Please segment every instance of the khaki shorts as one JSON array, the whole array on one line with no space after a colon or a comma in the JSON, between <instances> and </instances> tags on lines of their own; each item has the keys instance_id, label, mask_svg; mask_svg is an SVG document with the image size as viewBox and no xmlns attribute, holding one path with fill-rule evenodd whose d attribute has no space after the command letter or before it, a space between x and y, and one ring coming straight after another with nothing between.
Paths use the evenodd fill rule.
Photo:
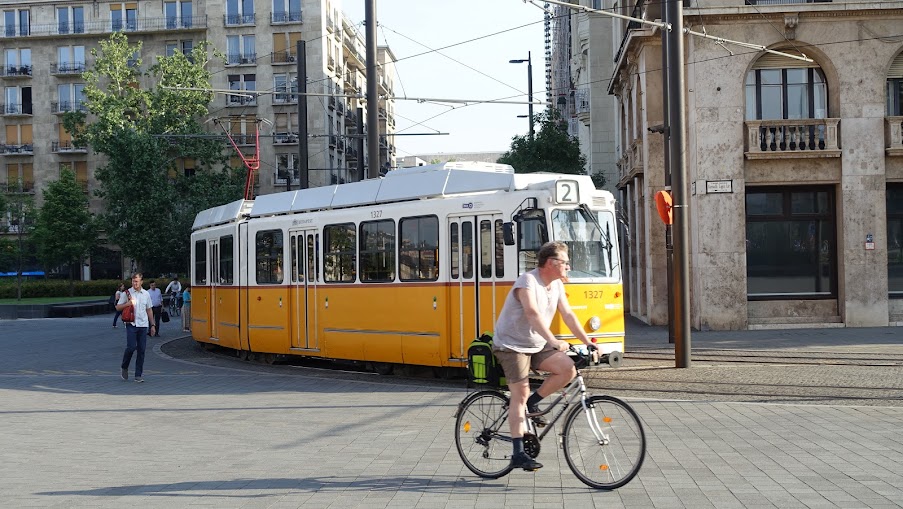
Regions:
<instances>
[{"instance_id":1,"label":"khaki shorts","mask_svg":"<svg viewBox=\"0 0 903 509\"><path fill-rule=\"evenodd\" d=\"M530 369L538 370L540 365L547 359L559 352L547 345L541 351L531 354L516 352L508 350L504 350L494 349L493 352L499 361L505 374L507 383L516 383L525 379L528 377Z\"/></svg>"}]
</instances>

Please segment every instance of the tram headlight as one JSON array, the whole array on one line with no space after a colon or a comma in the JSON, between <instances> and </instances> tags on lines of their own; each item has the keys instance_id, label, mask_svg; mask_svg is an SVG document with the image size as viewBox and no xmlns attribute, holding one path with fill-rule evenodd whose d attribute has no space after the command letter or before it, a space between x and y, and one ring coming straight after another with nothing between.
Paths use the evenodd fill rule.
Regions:
<instances>
[{"instance_id":1,"label":"tram headlight","mask_svg":"<svg viewBox=\"0 0 903 509\"><path fill-rule=\"evenodd\" d=\"M594 332L598 330L601 326L601 320L598 316L594 316L590 318L589 323L589 328Z\"/></svg>"}]
</instances>

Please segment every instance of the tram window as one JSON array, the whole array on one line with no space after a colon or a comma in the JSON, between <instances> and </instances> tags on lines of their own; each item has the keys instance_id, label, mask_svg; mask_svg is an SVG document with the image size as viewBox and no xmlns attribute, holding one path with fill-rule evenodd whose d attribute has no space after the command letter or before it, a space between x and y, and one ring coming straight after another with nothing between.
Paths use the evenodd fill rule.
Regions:
<instances>
[{"instance_id":1,"label":"tram window","mask_svg":"<svg viewBox=\"0 0 903 509\"><path fill-rule=\"evenodd\" d=\"M318 251L319 243L319 235L308 234L307 238L308 240L308 274L307 274L309 282L314 282L318 280L319 276L319 255Z\"/></svg>"},{"instance_id":2,"label":"tram window","mask_svg":"<svg viewBox=\"0 0 903 509\"><path fill-rule=\"evenodd\" d=\"M539 248L546 242L548 237L545 226L545 218L539 210L540 215L522 220L519 225L518 250L518 263L519 273L523 273L535 268L537 264L537 256Z\"/></svg>"},{"instance_id":3,"label":"tram window","mask_svg":"<svg viewBox=\"0 0 903 509\"><path fill-rule=\"evenodd\" d=\"M438 250L439 246L439 232L438 219L435 215L422 217L404 218L400 220L399 276L402 281L432 280L438 280L439 270Z\"/></svg>"},{"instance_id":4,"label":"tram window","mask_svg":"<svg viewBox=\"0 0 903 509\"><path fill-rule=\"evenodd\" d=\"M233 262L234 258L233 249L233 235L220 237L219 245L219 284L226 285L232 285L234 282L234 271Z\"/></svg>"},{"instance_id":5,"label":"tram window","mask_svg":"<svg viewBox=\"0 0 903 509\"><path fill-rule=\"evenodd\" d=\"M492 278L492 264L493 250L491 220L480 220L480 266L481 278Z\"/></svg>"},{"instance_id":6,"label":"tram window","mask_svg":"<svg viewBox=\"0 0 903 509\"><path fill-rule=\"evenodd\" d=\"M354 282L356 278L356 234L354 222L324 226L324 235L325 246L324 257L324 281L329 282Z\"/></svg>"},{"instance_id":7,"label":"tram window","mask_svg":"<svg viewBox=\"0 0 903 509\"><path fill-rule=\"evenodd\" d=\"M452 279L458 279L459 275L459 261L460 251L458 227L458 223L451 223L450 228L450 274Z\"/></svg>"},{"instance_id":8,"label":"tram window","mask_svg":"<svg viewBox=\"0 0 903 509\"><path fill-rule=\"evenodd\" d=\"M395 225L393 220L384 220L382 221L365 222L360 224L360 278L362 282L390 282L395 280Z\"/></svg>"},{"instance_id":9,"label":"tram window","mask_svg":"<svg viewBox=\"0 0 903 509\"><path fill-rule=\"evenodd\" d=\"M269 230L256 233L256 280L258 284L281 284L283 281L283 234L281 230Z\"/></svg>"},{"instance_id":10,"label":"tram window","mask_svg":"<svg viewBox=\"0 0 903 509\"><path fill-rule=\"evenodd\" d=\"M299 272L302 279L303 277L304 270L303 268L303 264L299 254L303 252L303 242L304 236L300 235L294 238L295 242L290 242L291 254L291 268L292 266L291 282L295 283L299 281Z\"/></svg>"},{"instance_id":11,"label":"tram window","mask_svg":"<svg viewBox=\"0 0 903 509\"><path fill-rule=\"evenodd\" d=\"M496 277L500 278L504 277L504 244L503 221L499 219L495 221L495 247Z\"/></svg>"},{"instance_id":12,"label":"tram window","mask_svg":"<svg viewBox=\"0 0 903 509\"><path fill-rule=\"evenodd\" d=\"M207 284L207 263L206 240L200 240L195 242L195 250L194 257L195 255L194 273L195 279L193 284L198 285L203 285Z\"/></svg>"},{"instance_id":13,"label":"tram window","mask_svg":"<svg viewBox=\"0 0 903 509\"><path fill-rule=\"evenodd\" d=\"M463 277L468 279L473 277L473 224L469 221L464 221L462 224L462 253Z\"/></svg>"}]
</instances>

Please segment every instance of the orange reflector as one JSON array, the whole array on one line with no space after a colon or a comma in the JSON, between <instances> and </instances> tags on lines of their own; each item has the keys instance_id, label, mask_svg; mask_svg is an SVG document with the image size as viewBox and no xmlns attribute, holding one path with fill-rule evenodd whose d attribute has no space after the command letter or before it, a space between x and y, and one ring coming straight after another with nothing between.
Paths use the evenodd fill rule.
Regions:
<instances>
[{"instance_id":1,"label":"orange reflector","mask_svg":"<svg viewBox=\"0 0 903 509\"><path fill-rule=\"evenodd\" d=\"M615 298L619 298L621 297L621 293L619 292L615 292Z\"/></svg>"},{"instance_id":2,"label":"orange reflector","mask_svg":"<svg viewBox=\"0 0 903 509\"><path fill-rule=\"evenodd\" d=\"M607 423L611 423L612 422L612 418L610 416L607 416L603 417L603 422Z\"/></svg>"},{"instance_id":3,"label":"orange reflector","mask_svg":"<svg viewBox=\"0 0 903 509\"><path fill-rule=\"evenodd\" d=\"M471 426L469 421L467 421L466 423L465 421L463 428L465 433L469 433Z\"/></svg>"},{"instance_id":4,"label":"orange reflector","mask_svg":"<svg viewBox=\"0 0 903 509\"><path fill-rule=\"evenodd\" d=\"M609 469L608 465L604 465L604 464L599 466L599 469L603 471L607 471Z\"/></svg>"}]
</instances>

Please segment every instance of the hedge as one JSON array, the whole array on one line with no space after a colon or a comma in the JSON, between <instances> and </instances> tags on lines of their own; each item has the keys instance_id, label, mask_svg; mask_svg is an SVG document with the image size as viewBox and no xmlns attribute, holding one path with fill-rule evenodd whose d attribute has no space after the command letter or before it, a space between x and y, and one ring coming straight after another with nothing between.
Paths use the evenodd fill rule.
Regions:
<instances>
[{"instance_id":1,"label":"hedge","mask_svg":"<svg viewBox=\"0 0 903 509\"><path fill-rule=\"evenodd\" d=\"M22 282L22 298L30 298L64 296L70 296L70 280L27 280ZM119 284L125 284L127 288L131 285L130 281L108 280L94 280L92 281L75 281L72 290L72 296L104 296L113 295L118 288ZM4 278L0 285L0 298L7 299L16 298L16 278ZM157 286L161 291L165 289L170 280L159 278ZM145 279L143 286L147 289L149 280Z\"/></svg>"}]
</instances>

